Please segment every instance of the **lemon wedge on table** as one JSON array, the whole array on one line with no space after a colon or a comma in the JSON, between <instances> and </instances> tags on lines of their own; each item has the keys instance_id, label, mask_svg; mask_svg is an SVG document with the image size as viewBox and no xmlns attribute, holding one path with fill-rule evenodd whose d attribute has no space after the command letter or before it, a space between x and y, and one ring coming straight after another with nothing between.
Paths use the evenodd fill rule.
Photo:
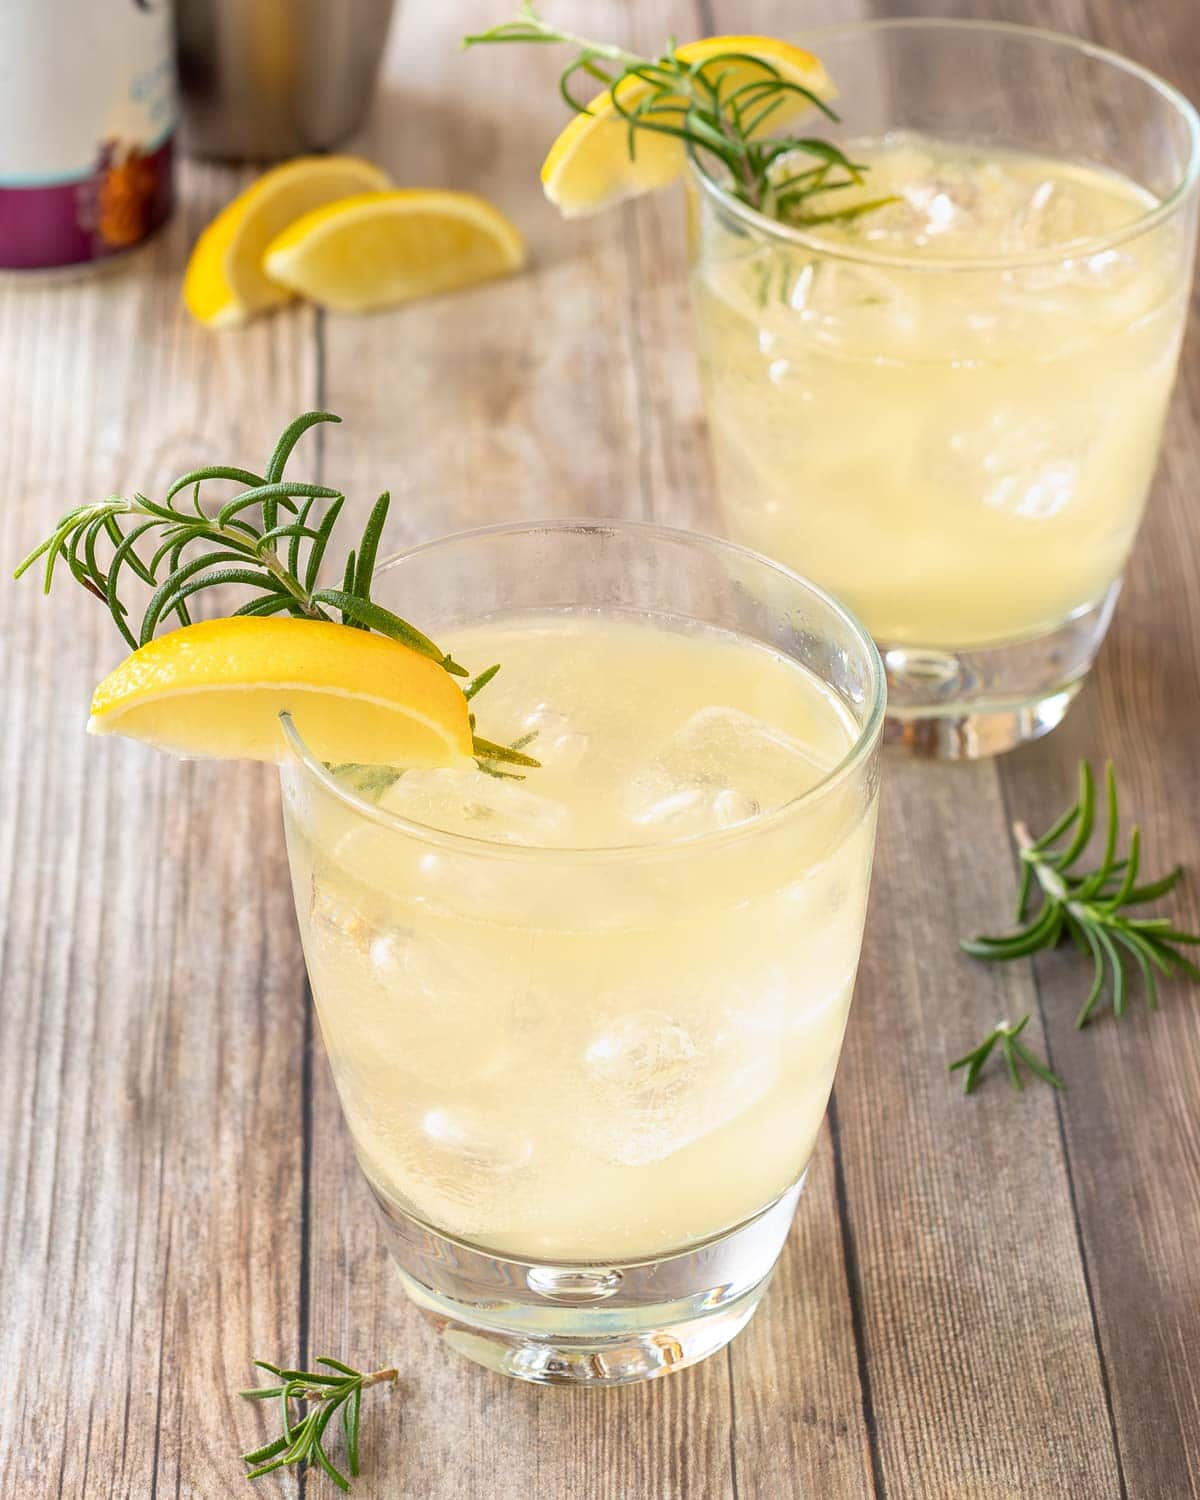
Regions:
<instances>
[{"instance_id":1,"label":"lemon wedge on table","mask_svg":"<svg viewBox=\"0 0 1200 1500\"><path fill-rule=\"evenodd\" d=\"M182 756L280 761L286 752L278 715L288 710L306 744L321 760L429 767L474 767L467 699L440 664L388 638L332 622L286 618L229 617L200 622L163 634L135 651L97 687L92 701L89 733L123 735Z\"/></svg>"},{"instance_id":2,"label":"lemon wedge on table","mask_svg":"<svg viewBox=\"0 0 1200 1500\"><path fill-rule=\"evenodd\" d=\"M686 147L680 138L647 130L637 131L633 159L629 153L629 127L617 110L610 91L593 98L586 114L577 114L554 141L542 167L541 178L546 195L568 218L599 212L623 200L657 189L679 176L685 167ZM786 42L764 36L739 35L707 38L678 47L674 56L691 65L729 54L747 54L771 64L785 81L801 86L822 99L833 97L833 86L817 57ZM723 93L769 75L749 62L724 61L716 71L725 76ZM774 110L763 126L772 130L814 107L801 94L793 94ZM650 92L649 86L636 77L627 77L618 84L620 104L630 110Z\"/></svg>"},{"instance_id":3,"label":"lemon wedge on table","mask_svg":"<svg viewBox=\"0 0 1200 1500\"><path fill-rule=\"evenodd\" d=\"M323 306L341 311L365 311L460 288L519 269L526 255L522 238L510 221L486 199L466 192L413 189L361 194L314 210L285 229L267 248L263 265L271 279Z\"/></svg>"},{"instance_id":4,"label":"lemon wedge on table","mask_svg":"<svg viewBox=\"0 0 1200 1500\"><path fill-rule=\"evenodd\" d=\"M265 248L287 225L322 205L360 193L387 189L391 181L381 169L360 158L345 156L312 156L299 158L268 171L225 207L200 236L186 268L183 292L185 304L194 317L212 328L240 324L254 313L290 300L291 293L264 275L262 261Z\"/></svg>"}]
</instances>

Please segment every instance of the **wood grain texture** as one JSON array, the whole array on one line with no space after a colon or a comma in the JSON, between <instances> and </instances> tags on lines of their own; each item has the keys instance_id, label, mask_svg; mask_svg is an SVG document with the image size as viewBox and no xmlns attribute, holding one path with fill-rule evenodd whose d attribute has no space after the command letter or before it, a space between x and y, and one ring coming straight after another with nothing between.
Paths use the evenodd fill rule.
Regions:
<instances>
[{"instance_id":1,"label":"wood grain texture","mask_svg":"<svg viewBox=\"0 0 1200 1500\"><path fill-rule=\"evenodd\" d=\"M233 1391L246 1379L248 1351L294 1340L300 1243L300 1087L295 1065L306 1022L272 779L257 767L181 766L127 745L88 742L82 732L91 685L124 654L106 613L69 584L49 603L32 580L0 588L0 637L4 661L3 945L0 951L0 1145L5 1303L0 1349L7 1375L0 1495L83 1497L227 1493L232 1467L222 1428L245 1421ZM114 491L161 488L176 471L216 452L265 455L280 423L313 398L312 330L286 319L251 331L244 342L216 347L177 316L178 272L190 238L228 190L228 174L191 172L186 207L165 238L102 278L63 285L6 286L0 298L0 391L11 422L1 456L4 496L0 549L7 571L67 506Z\"/></svg>"},{"instance_id":2,"label":"wood grain texture","mask_svg":"<svg viewBox=\"0 0 1200 1500\"><path fill-rule=\"evenodd\" d=\"M1068 798L1078 754L1113 755L1155 861L1200 864L1195 741L1200 722L1200 583L1193 508L1200 464L1200 359L1189 341L1161 475L1112 632L1090 685L1060 733L1000 763L956 770L890 763L867 945L835 1103L777 1279L761 1313L725 1355L648 1388L594 1393L525 1388L448 1357L400 1293L355 1166L308 1006L270 775L251 767L183 766L79 733L90 686L121 654L111 623L81 594L1 587L0 1044L0 1359L0 1497L247 1495L236 1454L262 1418L235 1398L253 1355L393 1359L402 1380L366 1424L363 1499L772 1500L1185 1499L1200 1490L1200 1008L1185 986L1166 989L1162 1014L1073 1032L1080 973L1069 956L992 972L956 955L954 937L1004 920L1014 879L1005 825L1017 809L1037 823ZM701 525L716 517L688 319L683 216L679 192L567 226L540 199L535 167L560 118L550 52L456 53L459 33L503 17L491 0L459 0L455 7L400 6L377 108L361 145L404 184L476 187L506 207L529 237L533 264L523 277L368 319L325 318L295 307L236 336L209 336L186 323L176 299L187 246L240 179L229 169L185 165L182 213L153 247L104 276L62 285L0 286L1 560L9 567L65 506L113 490L150 487L213 453L254 461L296 410L325 403L347 420L312 443L310 466L348 489L359 514L389 486L396 544L516 515L614 514ZM1109 0L560 0L553 14L577 28L655 48L667 33L783 32L859 14L977 13L1094 35L1200 93L1200 41L1189 6ZM999 1083L962 1102L943 1067L998 1016L1024 1014L1071 1088L1014 1099ZM287 1476L265 1494L329 1493ZM1195 922L1195 889L1175 909Z\"/></svg>"},{"instance_id":3,"label":"wood grain texture","mask_svg":"<svg viewBox=\"0 0 1200 1500\"><path fill-rule=\"evenodd\" d=\"M1037 983L1055 1065L1082 1084L1061 1099L1060 1116L1127 1494L1200 1494L1200 1255L1200 1006L1185 985L1165 989L1161 1014L1147 1015L1137 1000L1126 1021L1076 1033L1070 1019L1078 999L1079 973L1056 956L1037 964ZM1127 804L1142 823L1148 860L1163 868L1178 860L1194 873L1200 866L1200 827L1195 814L1200 788L1196 748L1200 709L1200 641L1195 604L1200 595L1195 499L1200 460L1200 386L1194 299L1193 315L1160 470L1114 622L1087 692L1058 735L1009 759L1000 768L1007 803L1044 821L1069 800L1079 756L1114 759ZM1186 13L1175 7L1090 7L1090 34L1152 67L1196 97L1200 86L1200 38ZM1194 878L1168 905L1182 925L1197 931L1200 903Z\"/></svg>"}]
</instances>

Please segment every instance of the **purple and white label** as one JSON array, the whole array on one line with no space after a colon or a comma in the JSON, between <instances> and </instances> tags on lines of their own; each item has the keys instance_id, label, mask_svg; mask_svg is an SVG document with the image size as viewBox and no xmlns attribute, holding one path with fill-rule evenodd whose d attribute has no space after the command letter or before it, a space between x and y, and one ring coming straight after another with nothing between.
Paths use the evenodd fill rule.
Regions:
<instances>
[{"instance_id":1,"label":"purple and white label","mask_svg":"<svg viewBox=\"0 0 1200 1500\"><path fill-rule=\"evenodd\" d=\"M43 268L87 262L134 246L166 221L172 206L172 139L176 118L170 0L5 0L0 6L0 268Z\"/></svg>"}]
</instances>

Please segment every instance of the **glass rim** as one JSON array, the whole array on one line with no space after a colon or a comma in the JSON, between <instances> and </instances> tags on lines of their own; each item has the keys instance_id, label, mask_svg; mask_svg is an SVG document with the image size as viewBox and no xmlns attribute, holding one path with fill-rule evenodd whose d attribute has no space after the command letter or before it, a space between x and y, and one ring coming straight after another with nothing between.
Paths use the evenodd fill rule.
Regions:
<instances>
[{"instance_id":1,"label":"glass rim","mask_svg":"<svg viewBox=\"0 0 1200 1500\"><path fill-rule=\"evenodd\" d=\"M1174 216L1195 188L1200 175L1200 115L1185 95L1155 72L1112 49L1083 38L1045 28L987 19L920 17L872 18L803 29L793 40L819 47L820 38L877 32L929 30L985 33L1066 47L1140 80L1185 122L1189 141L1188 157L1179 180L1171 192L1131 222L1102 234L1065 242L1056 249L999 256L927 258L832 243L815 232L783 224L733 196L703 168L691 143L686 149L691 178L724 209L760 235L836 259L861 264L927 273L1007 270L1060 264L1100 253L1150 231Z\"/></svg>"},{"instance_id":2,"label":"glass rim","mask_svg":"<svg viewBox=\"0 0 1200 1500\"><path fill-rule=\"evenodd\" d=\"M395 832L439 848L507 862L626 863L696 853L747 841L787 822L846 782L875 749L881 737L886 708L886 672L874 640L858 618L835 596L783 564L739 544L688 529L619 518L571 517L494 524L459 530L388 555L376 565L376 576L422 555L475 539L547 532L617 534L684 543L748 560L755 566L780 576L842 622L863 650L869 674L862 724L845 755L815 784L775 809L726 828L673 837L647 844L584 846L511 845L437 828L381 808L339 782L305 742L289 712L280 713L280 724L295 761L330 794L358 815Z\"/></svg>"}]
</instances>

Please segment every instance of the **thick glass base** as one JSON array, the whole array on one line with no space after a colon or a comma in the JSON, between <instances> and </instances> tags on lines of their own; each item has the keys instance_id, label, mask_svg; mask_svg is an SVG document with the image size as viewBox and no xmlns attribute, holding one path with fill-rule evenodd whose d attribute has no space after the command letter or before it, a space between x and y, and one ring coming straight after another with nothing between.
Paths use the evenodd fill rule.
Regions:
<instances>
[{"instance_id":1,"label":"thick glass base","mask_svg":"<svg viewBox=\"0 0 1200 1500\"><path fill-rule=\"evenodd\" d=\"M490 1254L440 1234L412 1217L375 1189L388 1232L388 1242L408 1295L422 1310L449 1347L496 1372L535 1383L613 1385L655 1378L699 1361L725 1346L748 1322L763 1295L787 1235L804 1178L752 1219L720 1236L677 1254L635 1263L538 1263Z\"/></svg>"},{"instance_id":2,"label":"thick glass base","mask_svg":"<svg viewBox=\"0 0 1200 1500\"><path fill-rule=\"evenodd\" d=\"M1062 720L1080 688L1106 632L1120 587L1118 580L1097 603L1085 607L1054 630L1033 638L957 652L878 643L887 671L889 700L885 742L915 755L950 760L974 760L998 754L1052 731Z\"/></svg>"}]
</instances>

